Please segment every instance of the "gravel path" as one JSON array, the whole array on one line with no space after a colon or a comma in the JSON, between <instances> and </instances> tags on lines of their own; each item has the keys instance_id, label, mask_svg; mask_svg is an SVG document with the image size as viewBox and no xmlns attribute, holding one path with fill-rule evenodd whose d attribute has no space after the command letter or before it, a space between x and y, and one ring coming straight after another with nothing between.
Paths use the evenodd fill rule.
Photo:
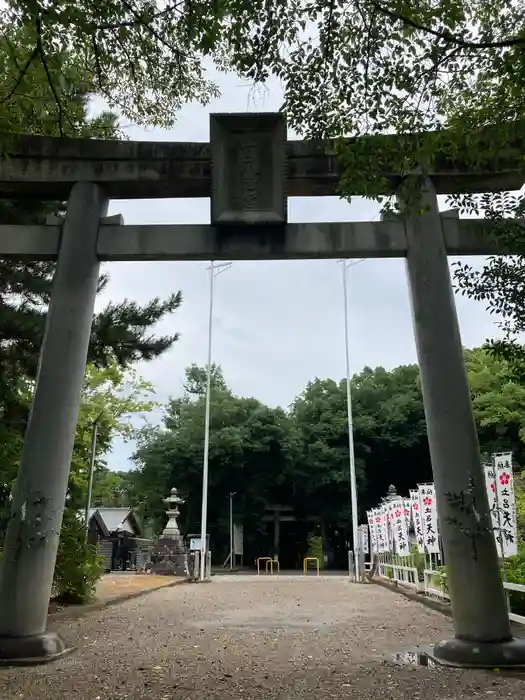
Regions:
<instances>
[{"instance_id":1,"label":"gravel path","mask_svg":"<svg viewBox=\"0 0 525 700\"><path fill-rule=\"evenodd\" d=\"M340 576L327 578L216 576L212 584L184 585L165 589L77 620L63 621L58 628L65 639L78 647L77 651L52 665L36 668L0 669L0 700L19 698L39 700L120 700L126 698L137 700L262 700L313 699L399 700L477 698L494 699L525 696L525 680L484 672L460 671L395 665L392 660L393 653L431 643L452 633L450 622L443 616L375 585L355 586Z\"/></svg>"}]
</instances>

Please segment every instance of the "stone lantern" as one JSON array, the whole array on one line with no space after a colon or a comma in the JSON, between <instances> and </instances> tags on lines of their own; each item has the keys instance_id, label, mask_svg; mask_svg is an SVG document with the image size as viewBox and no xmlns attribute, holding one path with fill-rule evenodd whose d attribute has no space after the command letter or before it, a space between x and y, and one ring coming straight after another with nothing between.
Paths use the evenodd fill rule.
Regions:
<instances>
[{"instance_id":1,"label":"stone lantern","mask_svg":"<svg viewBox=\"0 0 525 700\"><path fill-rule=\"evenodd\" d=\"M178 506L183 504L186 502L179 497L176 488L172 488L169 496L162 501L168 506L166 513L168 517L168 521L161 536L163 538L174 539L178 539L181 537L177 521L177 519L180 514Z\"/></svg>"},{"instance_id":2,"label":"stone lantern","mask_svg":"<svg viewBox=\"0 0 525 700\"><path fill-rule=\"evenodd\" d=\"M151 569L152 573L162 575L171 575L188 576L188 569L187 552L184 541L178 526L177 519L180 514L179 508L185 501L179 497L176 488L172 488L169 496L163 499L163 503L167 505L166 515L168 516L168 521L161 535L154 544L151 557L152 563Z\"/></svg>"}]
</instances>

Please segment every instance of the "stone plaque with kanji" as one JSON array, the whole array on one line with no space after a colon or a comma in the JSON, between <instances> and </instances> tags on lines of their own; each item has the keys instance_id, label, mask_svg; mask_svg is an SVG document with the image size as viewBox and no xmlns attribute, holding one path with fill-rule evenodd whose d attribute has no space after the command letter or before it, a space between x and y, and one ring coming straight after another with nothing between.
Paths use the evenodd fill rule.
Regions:
<instances>
[{"instance_id":1,"label":"stone plaque with kanji","mask_svg":"<svg viewBox=\"0 0 525 700\"><path fill-rule=\"evenodd\" d=\"M210 119L210 133L212 165L211 224L218 226L245 225L284 225L287 220L287 205L285 189L286 165L286 123L283 113L248 113L244 114L211 114Z\"/></svg>"}]
</instances>

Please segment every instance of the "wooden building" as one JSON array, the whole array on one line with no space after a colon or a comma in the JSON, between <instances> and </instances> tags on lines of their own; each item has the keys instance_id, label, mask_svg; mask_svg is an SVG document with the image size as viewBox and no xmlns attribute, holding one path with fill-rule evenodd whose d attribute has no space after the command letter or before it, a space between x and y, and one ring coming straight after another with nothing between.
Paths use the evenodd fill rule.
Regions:
<instances>
[{"instance_id":1,"label":"wooden building","mask_svg":"<svg viewBox=\"0 0 525 700\"><path fill-rule=\"evenodd\" d=\"M142 528L131 508L121 507L100 507L91 509L89 516L88 543L98 546L106 571L130 570L140 570L147 564L153 541L142 537Z\"/></svg>"}]
</instances>

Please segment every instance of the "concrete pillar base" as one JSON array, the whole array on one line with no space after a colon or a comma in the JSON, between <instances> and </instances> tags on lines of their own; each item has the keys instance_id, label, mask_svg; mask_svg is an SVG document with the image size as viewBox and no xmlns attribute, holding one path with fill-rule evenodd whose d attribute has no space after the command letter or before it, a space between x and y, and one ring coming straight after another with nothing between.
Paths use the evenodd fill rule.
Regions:
<instances>
[{"instance_id":1,"label":"concrete pillar base","mask_svg":"<svg viewBox=\"0 0 525 700\"><path fill-rule=\"evenodd\" d=\"M525 639L519 638L513 638L507 641L494 643L470 641L455 638L437 642L429 656L439 664L459 668L483 668L487 669L502 668L525 668Z\"/></svg>"},{"instance_id":2,"label":"concrete pillar base","mask_svg":"<svg viewBox=\"0 0 525 700\"><path fill-rule=\"evenodd\" d=\"M0 637L0 665L5 666L36 665L52 662L73 651L73 647L67 647L62 639L55 632L47 632L38 635L22 637Z\"/></svg>"}]
</instances>

